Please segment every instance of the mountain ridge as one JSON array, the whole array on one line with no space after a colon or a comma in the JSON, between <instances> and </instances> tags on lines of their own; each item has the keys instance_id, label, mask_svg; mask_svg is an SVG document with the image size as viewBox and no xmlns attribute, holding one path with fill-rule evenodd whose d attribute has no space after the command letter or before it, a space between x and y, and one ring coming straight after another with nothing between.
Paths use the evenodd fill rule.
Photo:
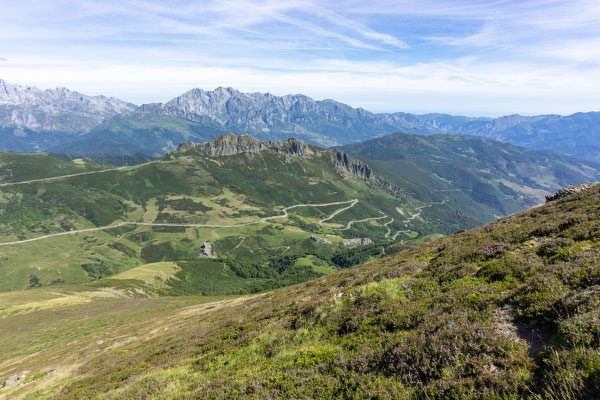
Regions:
<instances>
[{"instance_id":1,"label":"mountain ridge","mask_svg":"<svg viewBox=\"0 0 600 400\"><path fill-rule=\"evenodd\" d=\"M395 133L357 144L343 146L339 148L360 159L364 157L373 169L393 181L393 174L417 182L433 191L439 191L443 193L456 192L456 196L463 195L465 203L469 200L491 208L495 214L489 215L496 217L513 213L543 202L546 195L568 185L577 184L600 180L600 164L593 161L582 160L546 151L532 150L493 140L474 136L441 134L425 135ZM392 176L385 175L389 170Z\"/></svg>"},{"instance_id":2,"label":"mountain ridge","mask_svg":"<svg viewBox=\"0 0 600 400\"><path fill-rule=\"evenodd\" d=\"M29 87L20 87L3 82L4 104L0 103L0 137L4 138L0 150L72 152L88 155L142 153L155 156L164 154L175 149L179 143L189 141L205 141L230 131L244 132L265 140L282 140L290 136L295 136L306 142L328 147L348 144L367 140L397 131L420 134L450 133L486 137L538 150L549 149L559 153L592 160L600 160L600 112L577 113L565 116L552 114L533 116L509 115L496 118L456 116L447 114L373 113L361 108L355 108L331 99L315 100L302 94L278 96L268 93L244 93L230 87L219 87L214 90L192 89L164 103L148 103L138 107L117 99L100 96L87 96L64 89L41 90ZM48 104L49 99L64 99L53 104Z\"/></svg>"},{"instance_id":3,"label":"mountain ridge","mask_svg":"<svg viewBox=\"0 0 600 400\"><path fill-rule=\"evenodd\" d=\"M308 144L294 137L279 141L262 141L248 134L237 135L231 132L226 135L222 135L203 143L183 142L174 153L183 153L196 152L211 157L233 156L244 153L257 154L267 151L279 154L283 154L303 158L313 158L328 154L333 167L342 174L368 182L378 186L395 195L401 195L403 191L382 177L378 176L368 164L338 149L324 149L314 145Z\"/></svg>"},{"instance_id":4,"label":"mountain ridge","mask_svg":"<svg viewBox=\"0 0 600 400\"><path fill-rule=\"evenodd\" d=\"M14 85L0 79L0 126L15 125L20 128L39 129L49 131L59 131L72 134L88 130L99 124L108 117L133 111L138 107L113 97L97 96L90 96L62 87L51 89L42 90L35 87Z\"/></svg>"}]
</instances>

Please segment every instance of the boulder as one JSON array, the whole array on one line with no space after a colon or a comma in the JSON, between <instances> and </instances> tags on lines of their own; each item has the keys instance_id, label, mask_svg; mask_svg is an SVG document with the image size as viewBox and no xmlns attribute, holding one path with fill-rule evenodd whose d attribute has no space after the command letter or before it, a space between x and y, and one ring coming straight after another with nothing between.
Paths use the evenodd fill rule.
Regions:
<instances>
[{"instance_id":1,"label":"boulder","mask_svg":"<svg viewBox=\"0 0 600 400\"><path fill-rule=\"evenodd\" d=\"M374 242L369 238L357 238L353 239L350 239L344 240L342 244L347 247L358 246L362 246L371 244Z\"/></svg>"},{"instance_id":2,"label":"boulder","mask_svg":"<svg viewBox=\"0 0 600 400\"><path fill-rule=\"evenodd\" d=\"M564 188L560 190L555 194L546 196L546 203L567 197L580 192L588 189L596 185L600 184L600 183L596 182L597 183L588 183L570 186Z\"/></svg>"}]
</instances>

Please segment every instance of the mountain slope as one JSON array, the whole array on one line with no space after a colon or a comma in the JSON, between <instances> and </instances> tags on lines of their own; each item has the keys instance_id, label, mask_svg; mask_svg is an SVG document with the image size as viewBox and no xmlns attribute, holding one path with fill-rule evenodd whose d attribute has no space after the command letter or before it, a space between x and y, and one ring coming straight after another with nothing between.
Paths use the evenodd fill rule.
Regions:
<instances>
[{"instance_id":1,"label":"mountain slope","mask_svg":"<svg viewBox=\"0 0 600 400\"><path fill-rule=\"evenodd\" d=\"M493 139L537 150L551 150L558 153L591 160L600 161L600 123L600 112L589 112L587 113L576 113L568 116L554 115L527 116L513 115L500 117L486 122L480 121L463 123L458 117L445 116L451 123L445 124L440 116L435 114L431 116L419 116L430 123L438 125L440 132L445 133L474 135Z\"/></svg>"},{"instance_id":2,"label":"mountain slope","mask_svg":"<svg viewBox=\"0 0 600 400\"><path fill-rule=\"evenodd\" d=\"M480 136L539 150L546 149L560 153L592 160L600 160L600 149L597 144L600 138L600 112L579 113L568 116L548 115L529 117L514 115L497 118L477 118L440 114L372 113L360 108L356 109L333 100L316 101L304 95L275 96L268 93L243 93L232 88L218 88L213 91L194 89L163 104L145 104L134 112L107 122L94 129L89 136L82 137L74 148L60 148L61 151L80 152L86 154L100 151L91 144L110 140L128 144L118 151L127 152L130 145L135 151L154 154L174 149L178 141L188 140L203 141L228 131L246 132L265 140L280 140L293 135L307 142L327 146L339 145L364 141L396 131L420 134L448 133Z\"/></svg>"},{"instance_id":3,"label":"mountain slope","mask_svg":"<svg viewBox=\"0 0 600 400\"><path fill-rule=\"evenodd\" d=\"M561 153L591 160L600 160L599 135L600 112L578 113L569 116L547 115L528 117L514 115L497 118L453 116L444 114L374 113L331 100L316 101L304 95L275 96L268 93L243 93L232 88L218 88L213 91L193 89L165 103L145 104L140 107L112 98L86 96L63 88L42 91L36 88L13 85L0 80L0 150L29 152L38 151L51 151L90 155L108 154L129 155L140 153L156 156L172 151L183 141L206 141L230 131L245 132L265 140L282 140L292 135L310 143L326 146L340 145L364 141L396 131L420 134L448 133L481 136L535 149L548 149Z\"/></svg>"},{"instance_id":4,"label":"mountain slope","mask_svg":"<svg viewBox=\"0 0 600 400\"><path fill-rule=\"evenodd\" d=\"M79 328L80 339L67 344L49 345L45 340L21 354L10 352L0 366L0 380L19 375L27 384L12 380L4 393L59 399L94 398L337 398L470 399L491 398L560 399L596 399L600 393L600 334L598 327L600 296L600 203L600 185L477 229L446 237L368 264L344 270L297 286L248 297L197 305L169 303L160 298L138 305L141 314L154 305L156 310L147 324L124 306L130 301L121 299L123 311L113 311L119 321L130 314L128 330L113 328L84 332ZM3 319L7 327L55 316L67 322L86 309L48 304L52 311L28 311ZM0 344L6 346L12 336L0 328ZM32 326L26 333L33 338L45 328ZM91 304L99 309L100 299Z\"/></svg>"},{"instance_id":5,"label":"mountain slope","mask_svg":"<svg viewBox=\"0 0 600 400\"><path fill-rule=\"evenodd\" d=\"M252 136L228 134L204 144L188 143L162 159L135 167L115 168L99 171L90 166L80 174L62 179L46 178L23 184L0 184L0 276L0 290L12 290L55 282L78 282L105 277L149 262L190 260L216 272L211 281L238 281L239 285L224 285L225 293L255 291L266 286L289 284L379 256L387 246L403 246L428 239L431 234L447 234L481 223L473 217L438 202L425 202L406 192L415 184L398 182L393 185L373 172L368 165L337 150L327 150L292 139L279 142L260 142ZM47 157L11 154L9 170L17 170L32 157ZM209 243L220 260L199 260L205 252L205 241ZM61 164L68 172L71 164L48 158L48 165ZM348 252L348 246L373 242L370 246L357 246L357 253ZM400 237L404 240L397 244L390 243L392 238ZM213 292L212 285L202 292ZM233 277L227 270L237 270Z\"/></svg>"},{"instance_id":6,"label":"mountain slope","mask_svg":"<svg viewBox=\"0 0 600 400\"><path fill-rule=\"evenodd\" d=\"M358 144L340 147L351 155L367 157L376 161L372 164L375 170L392 181L395 174L419 184L435 192L445 193L450 199L462 202L465 208L474 203L478 205L477 216L487 221L522 210L543 202L546 195L568 185L600 180L600 164L589 161L584 161L546 151L535 151L483 138L458 135L414 135L397 133Z\"/></svg>"},{"instance_id":7,"label":"mountain slope","mask_svg":"<svg viewBox=\"0 0 600 400\"><path fill-rule=\"evenodd\" d=\"M15 125L22 128L37 129L43 131L56 131L70 133L76 133L88 130L108 117L133 111L138 107L115 98L107 98L103 96L89 96L63 88L43 90L33 87L26 87L10 84L0 79L0 126Z\"/></svg>"},{"instance_id":8,"label":"mountain slope","mask_svg":"<svg viewBox=\"0 0 600 400\"><path fill-rule=\"evenodd\" d=\"M14 85L0 79L0 151L15 151L28 152L43 151L70 143L79 134L85 133L106 119L116 115L128 113L136 109L135 105L113 98L109 98L102 96L89 96L64 88L41 90L34 87Z\"/></svg>"}]
</instances>

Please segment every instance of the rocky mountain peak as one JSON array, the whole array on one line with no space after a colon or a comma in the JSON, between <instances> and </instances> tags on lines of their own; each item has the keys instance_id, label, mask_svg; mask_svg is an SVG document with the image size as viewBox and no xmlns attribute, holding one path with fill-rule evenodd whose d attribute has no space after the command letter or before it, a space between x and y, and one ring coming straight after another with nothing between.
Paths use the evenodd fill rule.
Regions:
<instances>
[{"instance_id":1,"label":"rocky mountain peak","mask_svg":"<svg viewBox=\"0 0 600 400\"><path fill-rule=\"evenodd\" d=\"M0 79L0 126L14 126L22 128L39 129L51 131L79 132L89 130L104 120L118 114L123 114L135 110L137 106L112 97L108 98L104 96L89 96L63 87L54 89L41 90L35 87L15 85Z\"/></svg>"}]
</instances>

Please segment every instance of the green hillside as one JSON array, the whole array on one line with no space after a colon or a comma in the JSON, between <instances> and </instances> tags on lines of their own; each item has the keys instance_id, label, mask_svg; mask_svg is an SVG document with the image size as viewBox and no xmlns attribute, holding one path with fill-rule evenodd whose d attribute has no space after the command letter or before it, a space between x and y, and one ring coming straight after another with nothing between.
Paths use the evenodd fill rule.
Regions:
<instances>
[{"instance_id":1,"label":"green hillside","mask_svg":"<svg viewBox=\"0 0 600 400\"><path fill-rule=\"evenodd\" d=\"M211 155L191 146L147 164L125 168L82 166L41 155L34 156L13 154L6 156L5 170L24 171L32 158L52 168L36 168L19 176L22 180L36 177L34 171L40 169L40 178L81 171L87 173L59 179L43 179L25 183L0 186L0 291L23 289L43 285L86 281L107 277L150 262L179 261L182 269L178 283L170 286L172 294L200 293L209 294L248 293L300 282L345 267L370 260L431 238L434 234L447 234L480 224L478 220L438 202L423 202L377 176L362 163L332 150L325 150L296 141L260 142L249 136L228 135L209 142L211 146L230 146L246 140L262 150L241 149L233 154ZM343 246L343 240L367 238L373 243L360 246ZM206 240L217 258L200 258Z\"/></svg>"},{"instance_id":2,"label":"green hillside","mask_svg":"<svg viewBox=\"0 0 600 400\"><path fill-rule=\"evenodd\" d=\"M207 141L221 134L227 133L226 129L210 124L204 124L173 116L166 116L147 114L138 114L134 113L124 116L116 116L101 124L67 145L58 146L54 148L74 154L85 154L89 156L106 155L133 155L138 153L156 156L162 156L176 148L181 143L187 141L194 141L198 142Z\"/></svg>"},{"instance_id":3,"label":"green hillside","mask_svg":"<svg viewBox=\"0 0 600 400\"><path fill-rule=\"evenodd\" d=\"M43 153L29 154L6 152L0 152L0 185L4 183L27 181L33 179L37 179L81 173L110 168L85 157L72 157L67 161L58 159L59 154L51 157Z\"/></svg>"},{"instance_id":4,"label":"green hillside","mask_svg":"<svg viewBox=\"0 0 600 400\"><path fill-rule=\"evenodd\" d=\"M432 192L447 196L450 205L461 208L484 221L489 222L498 218L542 203L546 194L553 193L564 186L600 180L600 164L557 154L547 151L535 151L483 138L457 135L420 135L396 133L358 144L341 147L350 154L365 157L374 161L367 161L378 172L394 183L395 175L416 183ZM429 194L421 193L422 199Z\"/></svg>"},{"instance_id":5,"label":"green hillside","mask_svg":"<svg viewBox=\"0 0 600 400\"><path fill-rule=\"evenodd\" d=\"M0 295L5 312L0 325L0 382L5 382L1 392L9 397L68 399L76 398L235 399L281 398L480 399L596 399L600 393L600 335L599 328L600 282L600 184L585 191L497 221L492 224L430 242L374 262L336 272L313 281L266 293L232 299L180 298L137 299L123 296L118 299L90 295L81 301L82 293L37 289ZM148 266L129 277L144 280L163 268ZM14 329L19 329L19 342L14 341ZM175 267L167 264L164 270L172 273Z\"/></svg>"}]
</instances>

